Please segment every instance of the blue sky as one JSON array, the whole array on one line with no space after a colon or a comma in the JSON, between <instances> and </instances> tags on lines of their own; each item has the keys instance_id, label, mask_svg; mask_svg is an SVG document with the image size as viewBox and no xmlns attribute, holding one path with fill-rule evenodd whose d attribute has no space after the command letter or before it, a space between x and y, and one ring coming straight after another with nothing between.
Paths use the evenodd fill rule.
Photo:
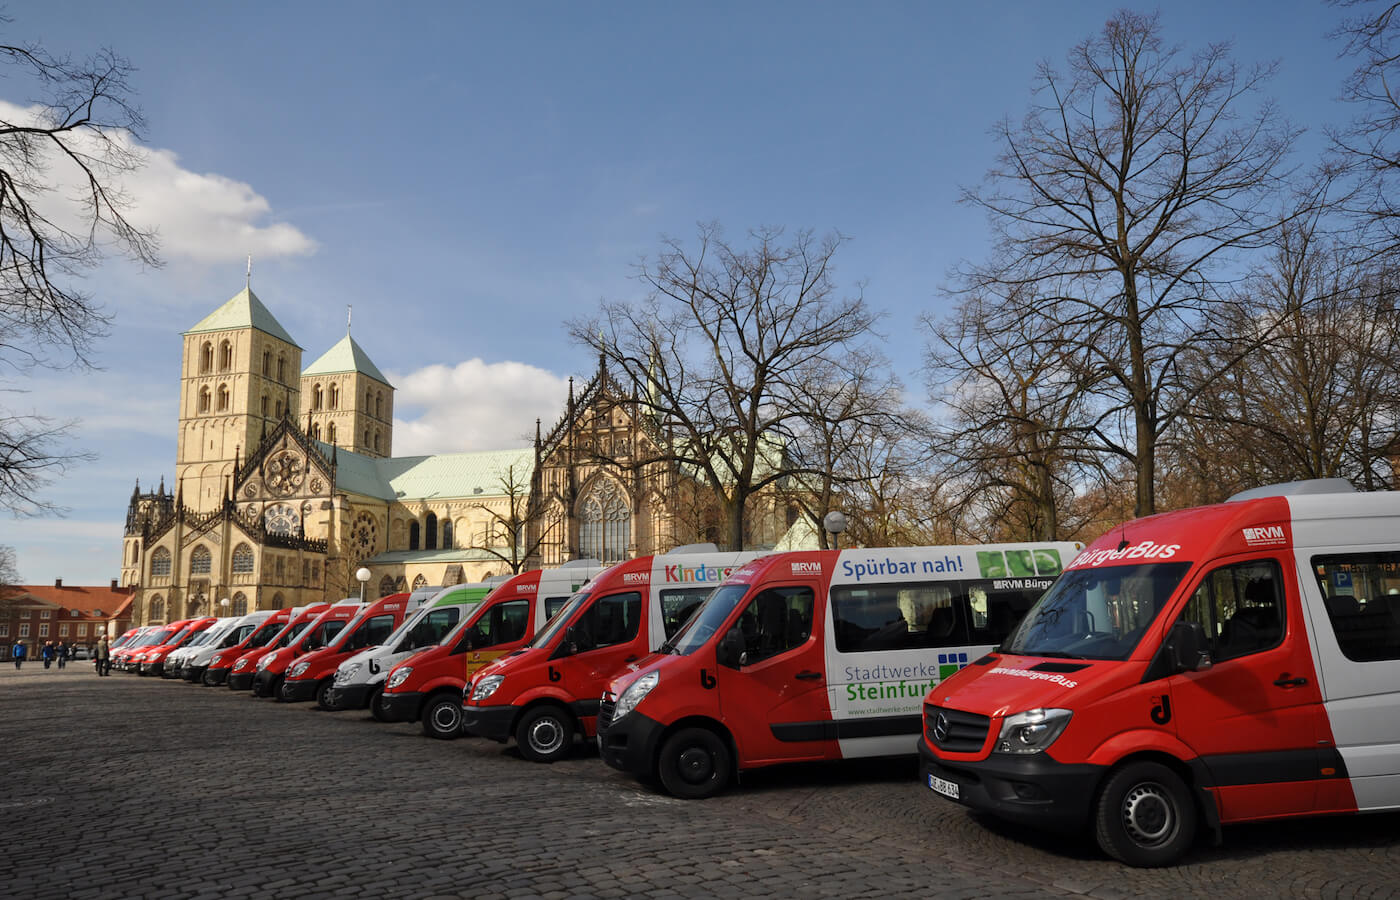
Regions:
<instances>
[{"instance_id":1,"label":"blue sky","mask_svg":"<svg viewBox=\"0 0 1400 900\"><path fill-rule=\"evenodd\" d=\"M957 261L986 253L988 235L981 214L956 204L960 186L977 184L996 153L987 131L996 120L1025 110L1035 67L1095 32L1122 3L363 3L48 2L11 4L5 43L32 41L79 56L108 45L131 60L153 163L129 187L141 220L161 228L166 266L149 272L115 259L88 274L87 286L116 318L113 333L99 348L97 373L38 373L0 386L27 391L14 406L81 421L73 443L98 453L45 494L71 511L62 519L0 520L0 544L14 545L26 583L102 584L119 573L121 524L135 478L146 488L173 473L181 332L243 287L246 255L253 254L252 287L313 359L343 335L347 304L354 304L354 336L398 387L396 455L520 446L541 416L547 428L560 412L568 375L588 376L592 356L567 341L562 323L609 300L638 296L631 266L666 234L688 238L699 221L719 221L735 239L759 224L841 231L852 239L838 254L836 277L885 313L886 350L916 401L923 397L917 317L940 308L939 289ZM1280 61L1272 92L1290 118L1316 132L1346 114L1334 101L1346 69L1328 35L1340 13L1322 2L1178 2L1162 8L1166 34L1187 47L1231 39L1240 62ZM24 85L0 79L0 102L25 103Z\"/></svg>"}]
</instances>

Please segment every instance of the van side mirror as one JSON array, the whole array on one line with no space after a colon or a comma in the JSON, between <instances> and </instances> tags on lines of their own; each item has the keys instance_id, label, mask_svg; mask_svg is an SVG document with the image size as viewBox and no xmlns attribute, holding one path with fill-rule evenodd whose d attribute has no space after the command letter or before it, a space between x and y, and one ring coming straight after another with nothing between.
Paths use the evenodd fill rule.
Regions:
<instances>
[{"instance_id":1,"label":"van side mirror","mask_svg":"<svg viewBox=\"0 0 1400 900\"><path fill-rule=\"evenodd\" d=\"M745 661L745 644L743 636L739 628L734 626L720 640L716 649L716 661L718 665L733 669L739 669Z\"/></svg>"},{"instance_id":2,"label":"van side mirror","mask_svg":"<svg viewBox=\"0 0 1400 900\"><path fill-rule=\"evenodd\" d=\"M1167 653L1175 672L1198 671L1205 671L1212 668L1213 664L1203 627L1199 623L1182 621L1174 624L1167 638Z\"/></svg>"}]
</instances>

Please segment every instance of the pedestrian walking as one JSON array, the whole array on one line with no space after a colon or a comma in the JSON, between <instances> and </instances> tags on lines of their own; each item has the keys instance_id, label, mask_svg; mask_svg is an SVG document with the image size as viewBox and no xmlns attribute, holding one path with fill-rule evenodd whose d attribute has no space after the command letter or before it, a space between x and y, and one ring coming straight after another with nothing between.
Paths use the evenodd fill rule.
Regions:
<instances>
[{"instance_id":1,"label":"pedestrian walking","mask_svg":"<svg viewBox=\"0 0 1400 900\"><path fill-rule=\"evenodd\" d=\"M54 649L52 641L46 641L41 651L41 656L45 669L49 669L52 664L54 656Z\"/></svg>"},{"instance_id":2,"label":"pedestrian walking","mask_svg":"<svg viewBox=\"0 0 1400 900\"><path fill-rule=\"evenodd\" d=\"M55 657L60 670L65 668L69 652L69 648L64 641L60 640L55 647Z\"/></svg>"},{"instance_id":3,"label":"pedestrian walking","mask_svg":"<svg viewBox=\"0 0 1400 900\"><path fill-rule=\"evenodd\" d=\"M95 665L98 676L105 676L110 674L111 661L110 658L110 649L107 636L104 633L99 639L94 652Z\"/></svg>"},{"instance_id":4,"label":"pedestrian walking","mask_svg":"<svg viewBox=\"0 0 1400 900\"><path fill-rule=\"evenodd\" d=\"M20 670L23 662L27 654L27 649L23 641L19 640L15 645L12 652L12 656L16 670Z\"/></svg>"}]
</instances>

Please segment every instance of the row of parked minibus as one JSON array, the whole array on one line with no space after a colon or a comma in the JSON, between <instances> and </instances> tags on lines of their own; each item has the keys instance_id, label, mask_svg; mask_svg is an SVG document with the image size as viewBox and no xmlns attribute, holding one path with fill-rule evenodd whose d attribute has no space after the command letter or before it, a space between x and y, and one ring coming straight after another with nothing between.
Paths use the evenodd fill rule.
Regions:
<instances>
[{"instance_id":1,"label":"row of parked minibus","mask_svg":"<svg viewBox=\"0 0 1400 900\"><path fill-rule=\"evenodd\" d=\"M1400 493L1355 494L1344 482L1303 482L1250 492L1227 503L1127 522L1091 545L1042 543L770 553L720 552L705 544L604 567L591 560L448 588L134 629L115 645L116 667L333 709L368 709L379 722L420 722L425 735L446 740L465 735L515 742L526 760L549 763L593 742L605 764L658 783L678 798L710 797L747 771L777 763L918 754L928 795L1038 826L1089 830L1106 853L1132 865L1164 865L1179 859L1203 831L1219 841L1222 825L1299 815L1400 810Z\"/></svg>"}]
</instances>

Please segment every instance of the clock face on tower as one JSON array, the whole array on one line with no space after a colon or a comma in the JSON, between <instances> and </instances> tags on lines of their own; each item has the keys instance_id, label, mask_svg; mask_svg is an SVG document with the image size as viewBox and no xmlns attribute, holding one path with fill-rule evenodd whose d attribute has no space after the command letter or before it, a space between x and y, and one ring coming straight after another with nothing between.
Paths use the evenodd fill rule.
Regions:
<instances>
[{"instance_id":1,"label":"clock face on tower","mask_svg":"<svg viewBox=\"0 0 1400 900\"><path fill-rule=\"evenodd\" d=\"M266 508L264 515L264 524L267 531L291 535L297 532L300 521L300 517L295 508L286 504L276 504Z\"/></svg>"},{"instance_id":2,"label":"clock face on tower","mask_svg":"<svg viewBox=\"0 0 1400 900\"><path fill-rule=\"evenodd\" d=\"M305 460L296 453L289 451L283 451L274 455L264 466L265 482L271 491L285 496L294 493L302 484L306 473Z\"/></svg>"},{"instance_id":3,"label":"clock face on tower","mask_svg":"<svg viewBox=\"0 0 1400 900\"><path fill-rule=\"evenodd\" d=\"M369 513L361 511L357 516L350 530L350 540L358 559L363 560L373 555L377 540L377 526L373 517Z\"/></svg>"}]
</instances>

